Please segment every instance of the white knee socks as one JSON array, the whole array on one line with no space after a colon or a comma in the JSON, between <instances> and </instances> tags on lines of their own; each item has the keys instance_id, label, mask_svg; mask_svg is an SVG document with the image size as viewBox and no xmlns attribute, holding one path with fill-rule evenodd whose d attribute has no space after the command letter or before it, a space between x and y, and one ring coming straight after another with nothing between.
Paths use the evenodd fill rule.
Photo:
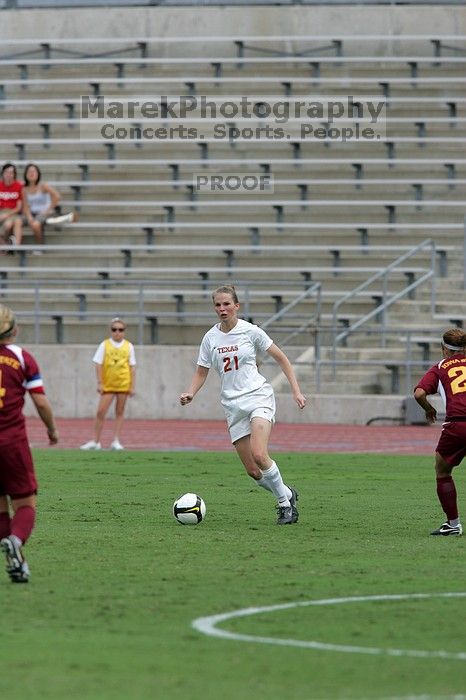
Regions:
<instances>
[{"instance_id":1,"label":"white knee socks","mask_svg":"<svg viewBox=\"0 0 466 700\"><path fill-rule=\"evenodd\" d=\"M284 483L279 469L274 460L270 468L261 471L263 475L261 479L257 481L257 484L263 488L273 493L277 499L278 503L282 506L290 507L290 502L289 500L292 495L291 491Z\"/></svg>"}]
</instances>

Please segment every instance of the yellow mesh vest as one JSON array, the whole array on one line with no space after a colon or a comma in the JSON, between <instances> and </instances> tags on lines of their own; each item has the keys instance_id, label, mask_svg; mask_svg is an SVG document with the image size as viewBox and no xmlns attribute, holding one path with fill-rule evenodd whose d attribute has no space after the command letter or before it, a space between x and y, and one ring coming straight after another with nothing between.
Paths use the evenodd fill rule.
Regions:
<instances>
[{"instance_id":1,"label":"yellow mesh vest","mask_svg":"<svg viewBox=\"0 0 466 700\"><path fill-rule=\"evenodd\" d=\"M109 339L105 339L105 349L104 360L102 369L103 387L103 392L118 392L125 393L129 391L131 384L131 380L129 360L130 354L130 341L124 340L122 346L116 349Z\"/></svg>"}]
</instances>

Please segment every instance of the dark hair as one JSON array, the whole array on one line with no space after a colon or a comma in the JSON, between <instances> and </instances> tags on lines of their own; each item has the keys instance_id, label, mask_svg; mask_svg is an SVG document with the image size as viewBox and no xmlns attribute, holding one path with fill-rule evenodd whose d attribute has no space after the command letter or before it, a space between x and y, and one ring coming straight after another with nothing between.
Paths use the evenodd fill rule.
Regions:
<instances>
[{"instance_id":1,"label":"dark hair","mask_svg":"<svg viewBox=\"0 0 466 700\"><path fill-rule=\"evenodd\" d=\"M17 170L14 164L13 164L9 162L5 164L4 164L2 168L1 173L3 175L5 171L9 168L13 168L15 179L17 176Z\"/></svg>"},{"instance_id":2,"label":"dark hair","mask_svg":"<svg viewBox=\"0 0 466 700\"><path fill-rule=\"evenodd\" d=\"M223 285L214 290L212 294L213 301L216 295L221 293L230 294L232 297L235 304L238 304L239 302L235 287L232 285Z\"/></svg>"},{"instance_id":3,"label":"dark hair","mask_svg":"<svg viewBox=\"0 0 466 700\"><path fill-rule=\"evenodd\" d=\"M466 333L462 329L458 328L451 328L444 333L442 337L442 342L448 346L452 346L459 349L466 347Z\"/></svg>"},{"instance_id":4,"label":"dark hair","mask_svg":"<svg viewBox=\"0 0 466 700\"><path fill-rule=\"evenodd\" d=\"M27 164L24 170L23 179L25 183L26 187L27 186L29 185L29 181L27 177L27 172L30 167L34 167L37 171L38 175L37 182L36 184L40 182L41 178L41 171L39 167L35 164L34 163L30 163L28 164Z\"/></svg>"}]
</instances>

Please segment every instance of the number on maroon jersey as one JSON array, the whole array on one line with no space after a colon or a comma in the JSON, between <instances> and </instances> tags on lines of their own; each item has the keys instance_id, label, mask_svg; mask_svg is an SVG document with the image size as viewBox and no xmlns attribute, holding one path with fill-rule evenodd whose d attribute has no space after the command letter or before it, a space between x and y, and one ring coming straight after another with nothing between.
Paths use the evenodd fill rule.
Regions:
<instances>
[{"instance_id":1,"label":"number on maroon jersey","mask_svg":"<svg viewBox=\"0 0 466 700\"><path fill-rule=\"evenodd\" d=\"M6 393L6 389L2 386L2 372L0 369L0 408L3 407L4 403L3 402L3 397L4 397Z\"/></svg>"},{"instance_id":2,"label":"number on maroon jersey","mask_svg":"<svg viewBox=\"0 0 466 700\"><path fill-rule=\"evenodd\" d=\"M448 372L448 377L452 379L451 384L451 388L452 394L454 394L466 392L466 366L459 366L451 368Z\"/></svg>"}]
</instances>

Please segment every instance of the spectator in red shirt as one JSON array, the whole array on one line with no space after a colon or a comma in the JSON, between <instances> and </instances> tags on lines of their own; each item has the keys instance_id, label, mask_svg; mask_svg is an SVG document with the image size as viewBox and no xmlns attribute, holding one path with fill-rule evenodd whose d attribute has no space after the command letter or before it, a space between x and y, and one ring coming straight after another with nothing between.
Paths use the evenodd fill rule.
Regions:
<instances>
[{"instance_id":1,"label":"spectator in red shirt","mask_svg":"<svg viewBox=\"0 0 466 700\"><path fill-rule=\"evenodd\" d=\"M452 469L460 463L466 454L466 333L458 328L452 328L442 335L442 346L443 359L427 371L415 388L414 395L415 399L424 410L427 422L434 423L437 417L436 410L428 400L426 396L439 393L445 401L446 415L435 453L435 464L437 487L437 496L448 520L430 534L435 535L462 535L462 527L458 513L456 488L452 475Z\"/></svg>"},{"instance_id":2,"label":"spectator in red shirt","mask_svg":"<svg viewBox=\"0 0 466 700\"><path fill-rule=\"evenodd\" d=\"M20 215L22 210L22 194L23 186L21 182L17 180L17 172L15 167L12 163L7 163L2 167L0 185L0 223L2 226L2 236L5 243L10 243L13 245L20 245L22 240L22 219Z\"/></svg>"},{"instance_id":3,"label":"spectator in red shirt","mask_svg":"<svg viewBox=\"0 0 466 700\"><path fill-rule=\"evenodd\" d=\"M37 484L33 462L26 431L23 410L25 392L29 392L39 416L47 429L50 444L56 444L59 439L51 406L45 394L39 368L33 356L15 343L17 328L13 312L7 307L0 304L0 546L6 556L8 575L13 583L26 583L29 579L29 568L21 549L31 535L35 521Z\"/></svg>"}]
</instances>

